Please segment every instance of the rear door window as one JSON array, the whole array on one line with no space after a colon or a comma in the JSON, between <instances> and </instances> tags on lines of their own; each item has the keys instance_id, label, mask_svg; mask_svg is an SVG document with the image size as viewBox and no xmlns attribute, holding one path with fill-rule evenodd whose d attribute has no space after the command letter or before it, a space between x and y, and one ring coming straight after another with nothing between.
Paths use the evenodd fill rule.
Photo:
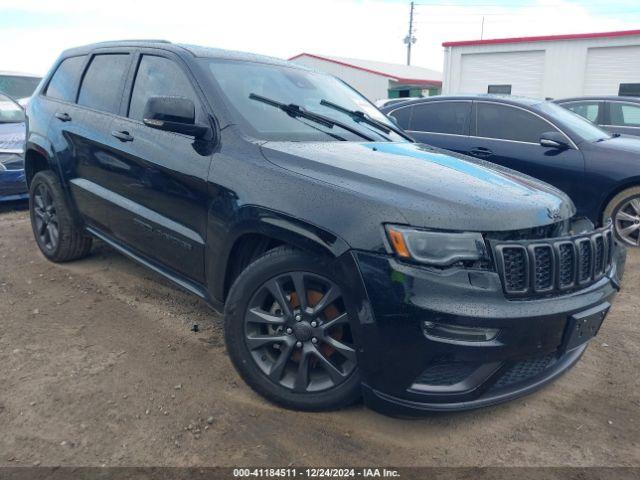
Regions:
<instances>
[{"instance_id":1,"label":"rear door window","mask_svg":"<svg viewBox=\"0 0 640 480\"><path fill-rule=\"evenodd\" d=\"M94 56L83 78L78 99L78 104L97 110L110 113L118 113L121 100L123 87L129 65L130 58L130 54L100 54Z\"/></svg>"},{"instance_id":2,"label":"rear door window","mask_svg":"<svg viewBox=\"0 0 640 480\"><path fill-rule=\"evenodd\" d=\"M599 117L601 106L601 102L576 102L574 103L566 104L562 105L562 106L594 123L597 123Z\"/></svg>"},{"instance_id":3,"label":"rear door window","mask_svg":"<svg viewBox=\"0 0 640 480\"><path fill-rule=\"evenodd\" d=\"M477 136L487 138L534 143L538 144L542 134L546 132L557 131L552 125L539 117L525 110L514 107L492 103L477 102L476 107L476 122Z\"/></svg>"},{"instance_id":4,"label":"rear door window","mask_svg":"<svg viewBox=\"0 0 640 480\"><path fill-rule=\"evenodd\" d=\"M471 102L447 101L439 101L414 105L410 126L410 130L420 132L465 135L469 135L469 128L471 113Z\"/></svg>"},{"instance_id":5,"label":"rear door window","mask_svg":"<svg viewBox=\"0 0 640 480\"><path fill-rule=\"evenodd\" d=\"M79 56L65 59L57 68L48 85L45 92L46 96L52 98L71 102L75 101L76 91L82 68L87 56Z\"/></svg>"},{"instance_id":6,"label":"rear door window","mask_svg":"<svg viewBox=\"0 0 640 480\"><path fill-rule=\"evenodd\" d=\"M614 102L609 102L610 124L614 126L640 127L640 105L629 104Z\"/></svg>"},{"instance_id":7,"label":"rear door window","mask_svg":"<svg viewBox=\"0 0 640 480\"><path fill-rule=\"evenodd\" d=\"M410 123L413 107L404 107L393 111L388 115L394 118L399 126L404 129L408 131Z\"/></svg>"},{"instance_id":8,"label":"rear door window","mask_svg":"<svg viewBox=\"0 0 640 480\"><path fill-rule=\"evenodd\" d=\"M172 60L162 57L150 55L144 55L140 61L132 93L128 116L132 119L142 120L146 104L149 98L155 96L176 96L190 98L197 106L196 95L190 81L182 70Z\"/></svg>"}]
</instances>

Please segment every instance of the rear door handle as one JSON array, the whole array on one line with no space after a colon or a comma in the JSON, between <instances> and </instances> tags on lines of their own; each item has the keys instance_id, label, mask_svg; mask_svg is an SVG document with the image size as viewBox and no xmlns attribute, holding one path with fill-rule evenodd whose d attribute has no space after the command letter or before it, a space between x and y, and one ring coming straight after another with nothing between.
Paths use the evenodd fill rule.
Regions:
<instances>
[{"instance_id":1,"label":"rear door handle","mask_svg":"<svg viewBox=\"0 0 640 480\"><path fill-rule=\"evenodd\" d=\"M114 131L110 134L116 138L124 142L129 142L134 140L134 137L131 135L126 131Z\"/></svg>"},{"instance_id":2,"label":"rear door handle","mask_svg":"<svg viewBox=\"0 0 640 480\"><path fill-rule=\"evenodd\" d=\"M483 147L478 147L471 150L470 153L474 156L481 158L485 158L489 157L493 155L493 153L490 149Z\"/></svg>"},{"instance_id":3,"label":"rear door handle","mask_svg":"<svg viewBox=\"0 0 640 480\"><path fill-rule=\"evenodd\" d=\"M56 118L63 122L67 122L72 120L71 116L67 113L66 112L62 113L59 112L55 114Z\"/></svg>"}]
</instances>

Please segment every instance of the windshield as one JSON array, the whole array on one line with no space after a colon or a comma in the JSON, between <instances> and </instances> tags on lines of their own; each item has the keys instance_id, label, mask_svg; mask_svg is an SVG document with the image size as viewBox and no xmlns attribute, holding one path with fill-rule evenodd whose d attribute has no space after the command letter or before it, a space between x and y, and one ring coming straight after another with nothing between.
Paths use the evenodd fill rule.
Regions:
<instances>
[{"instance_id":1,"label":"windshield","mask_svg":"<svg viewBox=\"0 0 640 480\"><path fill-rule=\"evenodd\" d=\"M26 77L10 75L0 75L0 92L4 93L15 99L27 98L31 96L40 82L41 79L36 77Z\"/></svg>"},{"instance_id":2,"label":"windshield","mask_svg":"<svg viewBox=\"0 0 640 480\"><path fill-rule=\"evenodd\" d=\"M220 88L227 106L235 118L235 122L245 129L247 134L260 139L282 141L334 141L338 140L361 141L367 137L377 141L408 141L391 130L397 127L365 98L350 87L332 76L291 67L240 61L205 59L206 64ZM302 115L293 115L262 101L256 101L256 96L283 104L300 106L304 111L320 115L336 121L336 125L314 121ZM355 111L364 113L371 121L367 121L354 115ZM338 110L326 103L341 106L352 113ZM389 129L374 126L376 122L388 125Z\"/></svg>"},{"instance_id":3,"label":"windshield","mask_svg":"<svg viewBox=\"0 0 640 480\"><path fill-rule=\"evenodd\" d=\"M24 110L15 102L11 99L5 95L0 94L0 124L5 123L21 123L25 121Z\"/></svg>"},{"instance_id":4,"label":"windshield","mask_svg":"<svg viewBox=\"0 0 640 480\"><path fill-rule=\"evenodd\" d=\"M585 141L592 142L599 140L611 138L612 135L601 129L583 117L560 106L554 103L549 102L545 102L536 106L541 111L549 115L561 125L565 126Z\"/></svg>"}]
</instances>

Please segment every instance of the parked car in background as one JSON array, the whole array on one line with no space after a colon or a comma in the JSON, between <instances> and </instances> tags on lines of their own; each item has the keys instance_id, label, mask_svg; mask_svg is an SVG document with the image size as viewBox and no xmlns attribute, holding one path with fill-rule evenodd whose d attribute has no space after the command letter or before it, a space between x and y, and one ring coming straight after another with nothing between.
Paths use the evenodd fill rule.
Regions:
<instances>
[{"instance_id":1,"label":"parked car in background","mask_svg":"<svg viewBox=\"0 0 640 480\"><path fill-rule=\"evenodd\" d=\"M381 110L396 119L397 123L420 142L458 152L514 169L550 183L567 193L573 200L580 216L585 216L598 225L605 225L610 217L614 221L617 237L628 246L640 246L640 139L618 136L605 131L581 117L551 102L511 96L476 95L426 98L394 105Z\"/></svg>"},{"instance_id":2,"label":"parked car in background","mask_svg":"<svg viewBox=\"0 0 640 480\"><path fill-rule=\"evenodd\" d=\"M0 201L22 200L28 197L25 177L23 153L25 138L25 113L23 107L14 100L6 95L0 93Z\"/></svg>"},{"instance_id":3,"label":"parked car in background","mask_svg":"<svg viewBox=\"0 0 640 480\"><path fill-rule=\"evenodd\" d=\"M4 93L17 101L24 106L26 101L33 93L41 80L41 77L33 74L13 72L4 71L0 71L0 93Z\"/></svg>"},{"instance_id":4,"label":"parked car in background","mask_svg":"<svg viewBox=\"0 0 640 480\"><path fill-rule=\"evenodd\" d=\"M494 404L534 391L574 365L601 324L618 289L624 265L624 250L614 241L611 227L595 228L591 222L575 220L575 207L566 195L548 184L501 167L415 143L356 91L334 77L281 60L243 53L154 41L128 41L92 45L65 51L29 103L26 161L33 235L44 256L57 263L87 256L94 236L224 311L226 345L233 364L247 383L263 396L289 408L323 410L346 406L364 395L367 404L390 413L469 409Z\"/></svg>"},{"instance_id":5,"label":"parked car in background","mask_svg":"<svg viewBox=\"0 0 640 480\"><path fill-rule=\"evenodd\" d=\"M564 107L598 125L602 128L612 133L640 136L640 98L636 97L606 96L597 97L591 96L589 97L580 97L554 100L556 103Z\"/></svg>"},{"instance_id":6,"label":"parked car in background","mask_svg":"<svg viewBox=\"0 0 640 480\"><path fill-rule=\"evenodd\" d=\"M380 99L373 103L377 106L376 107L380 108L391 105L406 101L409 99L407 98L395 98L391 99Z\"/></svg>"}]
</instances>

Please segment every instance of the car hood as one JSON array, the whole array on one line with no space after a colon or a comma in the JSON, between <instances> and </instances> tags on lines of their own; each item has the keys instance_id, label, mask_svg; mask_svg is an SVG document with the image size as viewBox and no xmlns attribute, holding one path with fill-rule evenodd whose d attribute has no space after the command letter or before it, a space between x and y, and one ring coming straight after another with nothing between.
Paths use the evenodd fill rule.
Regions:
<instances>
[{"instance_id":1,"label":"car hood","mask_svg":"<svg viewBox=\"0 0 640 480\"><path fill-rule=\"evenodd\" d=\"M25 123L0 123L0 153L7 150L12 151L18 150L22 151L24 147L25 137Z\"/></svg>"},{"instance_id":2,"label":"car hood","mask_svg":"<svg viewBox=\"0 0 640 480\"><path fill-rule=\"evenodd\" d=\"M365 201L369 198L378 202L382 201L396 208L408 224L431 228L474 231L499 231L523 229L546 225L572 217L576 211L574 205L565 194L547 184L522 174L479 160L421 144L382 142L377 143L337 142L268 142L262 145L263 153L268 160L283 168L356 193Z\"/></svg>"}]
</instances>

